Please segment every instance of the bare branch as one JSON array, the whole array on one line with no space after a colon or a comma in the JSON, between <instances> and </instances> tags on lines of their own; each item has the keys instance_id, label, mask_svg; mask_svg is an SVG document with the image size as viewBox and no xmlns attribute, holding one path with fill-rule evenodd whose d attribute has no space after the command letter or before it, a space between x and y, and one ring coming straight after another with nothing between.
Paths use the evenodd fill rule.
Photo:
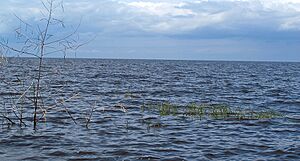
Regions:
<instances>
[{"instance_id":1,"label":"bare branch","mask_svg":"<svg viewBox=\"0 0 300 161\"><path fill-rule=\"evenodd\" d=\"M79 28L81 24L82 19L81 18L79 23L73 32L59 39L46 43L45 45L50 45L51 44L60 42L67 39L71 37L77 33Z\"/></svg>"},{"instance_id":2,"label":"bare branch","mask_svg":"<svg viewBox=\"0 0 300 161\"><path fill-rule=\"evenodd\" d=\"M14 13L14 15L19 21L27 26L31 27L32 29L32 26L28 23L26 22Z\"/></svg>"},{"instance_id":3,"label":"bare branch","mask_svg":"<svg viewBox=\"0 0 300 161\"><path fill-rule=\"evenodd\" d=\"M2 80L2 83L6 84L7 86L13 90L13 92L19 92L19 89L15 88L9 83L4 80ZM33 99L25 95L24 94L24 98L25 98L32 102L35 101Z\"/></svg>"},{"instance_id":4,"label":"bare branch","mask_svg":"<svg viewBox=\"0 0 300 161\"><path fill-rule=\"evenodd\" d=\"M45 9L49 12L50 12L50 11L43 1L41 1L42 4Z\"/></svg>"},{"instance_id":5,"label":"bare branch","mask_svg":"<svg viewBox=\"0 0 300 161\"><path fill-rule=\"evenodd\" d=\"M30 52L24 51L17 49L14 48L9 46L8 45L1 42L0 41L0 45L6 48L7 48L12 51L16 52L20 54L24 54L34 56L39 58L40 57L36 54Z\"/></svg>"},{"instance_id":6,"label":"bare branch","mask_svg":"<svg viewBox=\"0 0 300 161\"><path fill-rule=\"evenodd\" d=\"M17 124L8 117L3 114L2 113L2 117L6 119L13 125Z\"/></svg>"},{"instance_id":7,"label":"bare branch","mask_svg":"<svg viewBox=\"0 0 300 161\"><path fill-rule=\"evenodd\" d=\"M26 22L21 18L16 15L15 16L20 22L19 28L15 29L16 37L20 44L16 45L16 47L12 46L8 42L8 40L0 40L0 52L1 56L3 52L15 52L19 54L24 54L36 57L38 58L38 64L36 67L34 76L32 84L27 87L22 86L27 89L20 89L24 91L17 97L12 97L12 111L16 117L16 118L20 120L20 127L22 124L26 125L22 120L22 107L18 107L21 99L25 98L29 100L33 103L33 128L36 129L37 124L39 120L40 111L43 113L41 118L45 117L47 110L57 107L58 104L63 106L65 110L75 124L77 124L76 120L71 113L64 103L69 100L77 96L77 93L71 97L67 99L64 98L59 100L55 100L55 104L49 107L45 106L44 101L42 96L43 92L43 88L41 88L44 82L43 72L44 64L44 60L45 56L51 54L60 52L64 54L65 59L67 51L72 50L76 50L80 47L88 43L95 38L83 43L78 43L79 35L77 35L78 30L81 24L82 18L77 26L71 28L71 31L64 34L59 35L56 33L51 33L52 30L57 29L51 27L55 25L59 27L65 28L64 19L56 18L54 16L54 12L57 8L61 8L63 13L64 11L63 1L58 2L54 0L41 0L41 3L44 9L40 11L43 17L38 24L33 26ZM15 91L19 92L19 86L13 86L16 84L4 82L9 86L9 90ZM88 126L92 116L96 104L92 107L90 115L88 117L86 126ZM27 96L30 89L33 89L33 95ZM13 124L14 120L9 121ZM51 96L48 97L52 100ZM8 120L8 116L6 119Z\"/></svg>"},{"instance_id":8,"label":"bare branch","mask_svg":"<svg viewBox=\"0 0 300 161\"><path fill-rule=\"evenodd\" d=\"M17 111L15 107L16 107L15 104L15 102L14 104L11 97L12 105L12 111L15 116L20 122L26 126L27 126L23 121L18 115L16 112ZM19 112L19 114L20 114L20 113Z\"/></svg>"},{"instance_id":9,"label":"bare branch","mask_svg":"<svg viewBox=\"0 0 300 161\"><path fill-rule=\"evenodd\" d=\"M75 124L77 125L77 123L75 119L69 111L67 107L62 103L61 104L64 108L66 112Z\"/></svg>"},{"instance_id":10,"label":"bare branch","mask_svg":"<svg viewBox=\"0 0 300 161\"><path fill-rule=\"evenodd\" d=\"M77 97L79 96L79 93L77 93L75 94L70 97L66 99L60 99L60 101L56 101L56 104L51 106L46 109L47 111L54 108L58 106L58 103L59 105L62 101L64 103L76 98Z\"/></svg>"},{"instance_id":11,"label":"bare branch","mask_svg":"<svg viewBox=\"0 0 300 161\"><path fill-rule=\"evenodd\" d=\"M76 49L78 49L78 48L87 44L88 44L94 40L96 40L94 39L98 36L95 35L93 38L85 42L78 45L77 45Z\"/></svg>"},{"instance_id":12,"label":"bare branch","mask_svg":"<svg viewBox=\"0 0 300 161\"><path fill-rule=\"evenodd\" d=\"M94 105L92 107L88 117L86 119L86 125L85 125L87 129L88 127L90 122L95 108L97 104L97 101L95 101Z\"/></svg>"}]
</instances>

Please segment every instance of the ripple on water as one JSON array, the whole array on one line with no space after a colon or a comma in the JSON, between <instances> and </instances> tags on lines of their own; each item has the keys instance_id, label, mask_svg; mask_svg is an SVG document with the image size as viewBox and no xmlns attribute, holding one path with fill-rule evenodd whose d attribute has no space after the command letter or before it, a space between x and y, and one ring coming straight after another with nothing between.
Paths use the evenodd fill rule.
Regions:
<instances>
[{"instance_id":1,"label":"ripple on water","mask_svg":"<svg viewBox=\"0 0 300 161\"><path fill-rule=\"evenodd\" d=\"M68 60L68 64L58 59L46 59L47 67L45 75L45 84L49 84L50 90L44 89L43 98L45 105L53 105L58 99L69 97L79 92L80 97L66 102L66 106L79 125L75 125L63 106L57 106L47 112L46 122L40 122L37 131L31 130L32 104L24 107L28 113L24 116L28 127L21 128L14 126L7 128L6 124L1 125L0 134L0 160L145 160L162 160L166 161L179 160L300 160L300 115L299 97L300 63L230 62L173 61L147 60L94 60L80 59ZM224 103L234 107L277 110L285 113L285 118L257 120L222 120L204 119L181 116L169 116L163 117L154 109L142 111L140 106L149 102L159 103L168 101L176 104L201 103ZM0 80L10 80L17 86L16 75L20 79L31 80L35 63L35 59L13 59L0 73ZM7 105L5 110L0 104L0 112L13 117L13 112L6 113L13 98L20 96L20 92L12 91L0 83L0 101ZM96 106L87 130L85 127L86 116L96 101ZM45 97L49 95L54 97Z\"/></svg>"}]
</instances>

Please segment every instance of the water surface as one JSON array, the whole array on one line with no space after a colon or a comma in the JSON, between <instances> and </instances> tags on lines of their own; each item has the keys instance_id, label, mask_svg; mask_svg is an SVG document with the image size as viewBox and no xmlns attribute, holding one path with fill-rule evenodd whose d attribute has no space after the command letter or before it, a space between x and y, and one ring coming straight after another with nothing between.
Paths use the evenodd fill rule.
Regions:
<instances>
[{"instance_id":1,"label":"water surface","mask_svg":"<svg viewBox=\"0 0 300 161\"><path fill-rule=\"evenodd\" d=\"M181 61L143 60L124 60L62 59L45 59L46 65L43 69L42 96L46 108L53 105L60 99L66 99L79 93L78 98L72 99L64 104L48 110L45 121L40 121L36 131L32 131L32 104L24 99L24 115L27 127L7 126L5 119L1 118L0 141L0 160L259 160L300 160L300 63L242 62ZM223 103L235 108L263 110L275 110L286 115L282 118L257 120L226 120L204 119L189 117L161 116L155 111L142 111L140 106L147 102L167 102L182 105L190 103ZM0 69L0 112L14 118L11 106L21 92L27 89L36 73L37 59L14 58L9 60L8 64ZM92 107L96 107L88 129L84 128L85 118L89 113ZM67 108L79 125L75 125L64 109ZM127 112L122 109L120 105L124 106Z\"/></svg>"}]
</instances>

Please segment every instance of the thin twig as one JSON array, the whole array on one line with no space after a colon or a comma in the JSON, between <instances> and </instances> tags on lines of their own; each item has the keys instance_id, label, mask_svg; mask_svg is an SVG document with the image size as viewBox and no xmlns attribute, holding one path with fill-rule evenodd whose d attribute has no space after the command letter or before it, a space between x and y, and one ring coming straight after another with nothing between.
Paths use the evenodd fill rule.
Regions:
<instances>
[{"instance_id":1,"label":"thin twig","mask_svg":"<svg viewBox=\"0 0 300 161\"><path fill-rule=\"evenodd\" d=\"M96 102L97 104L96 100L94 106L92 106L91 111L86 121L86 128L88 128L90 122L95 108L96 106Z\"/></svg>"},{"instance_id":2,"label":"thin twig","mask_svg":"<svg viewBox=\"0 0 300 161\"><path fill-rule=\"evenodd\" d=\"M47 107L49 108L44 108L43 114L40 119L44 118L48 110L49 111L51 109L53 109L58 106L58 104L64 103L69 101L75 98L80 94L78 93L76 94L75 94L72 96L66 99L62 99L54 104L54 105Z\"/></svg>"},{"instance_id":3,"label":"thin twig","mask_svg":"<svg viewBox=\"0 0 300 161\"><path fill-rule=\"evenodd\" d=\"M39 56L33 53L25 51L20 50L7 45L8 44L5 44L1 42L0 41L0 45L6 48L7 48L12 51L16 52L20 54L24 54L34 56L40 58Z\"/></svg>"},{"instance_id":4,"label":"thin twig","mask_svg":"<svg viewBox=\"0 0 300 161\"><path fill-rule=\"evenodd\" d=\"M73 116L72 115L69 111L67 107L62 103L64 102L60 102L60 103L64 108L66 112L77 126L77 123Z\"/></svg>"},{"instance_id":5,"label":"thin twig","mask_svg":"<svg viewBox=\"0 0 300 161\"><path fill-rule=\"evenodd\" d=\"M11 124L15 125L16 123L13 121L8 117L3 114L2 113L2 117L8 120Z\"/></svg>"}]
</instances>

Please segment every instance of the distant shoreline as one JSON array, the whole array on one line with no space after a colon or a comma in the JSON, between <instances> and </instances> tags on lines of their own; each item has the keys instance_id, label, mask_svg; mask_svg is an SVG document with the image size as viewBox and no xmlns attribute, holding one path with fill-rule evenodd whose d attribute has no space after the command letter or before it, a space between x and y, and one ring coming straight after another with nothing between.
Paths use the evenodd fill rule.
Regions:
<instances>
[{"instance_id":1,"label":"distant shoreline","mask_svg":"<svg viewBox=\"0 0 300 161\"><path fill-rule=\"evenodd\" d=\"M150 59L144 58L91 58L85 57L87 58L81 57L68 57L64 58L60 57L45 57L45 59L66 59L70 60L74 59L83 60L120 60L129 60L148 61L184 61L203 62L225 62L250 63L300 63L300 61L285 61L267 60L248 60L250 61L244 60L201 60L181 59L172 59L154 58L148 58ZM13 57L9 56L11 57L7 57L7 59L21 58L22 59L37 59L39 58L31 57Z\"/></svg>"}]
</instances>

